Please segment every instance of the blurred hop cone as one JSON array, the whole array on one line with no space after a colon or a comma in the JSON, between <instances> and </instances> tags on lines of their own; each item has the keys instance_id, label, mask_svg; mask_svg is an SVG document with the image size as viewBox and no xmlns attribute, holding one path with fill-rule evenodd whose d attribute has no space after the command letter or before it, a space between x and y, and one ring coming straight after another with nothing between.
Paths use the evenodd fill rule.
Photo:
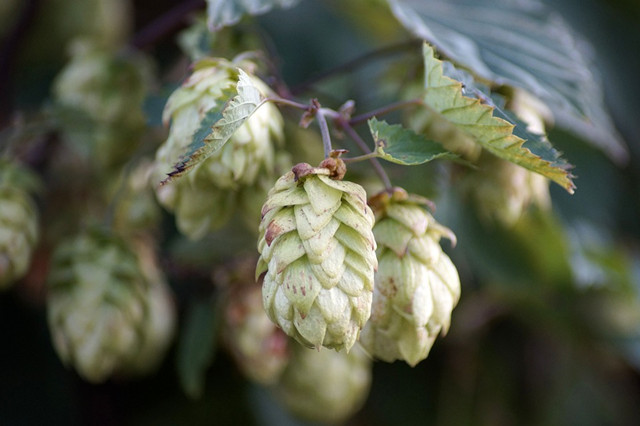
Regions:
<instances>
[{"instance_id":1,"label":"blurred hop cone","mask_svg":"<svg viewBox=\"0 0 640 426\"><path fill-rule=\"evenodd\" d=\"M48 320L55 350L65 364L73 366L80 375L88 381L96 383L102 382L115 375L128 376L147 373L155 368L164 354L173 333L175 315L169 290L155 262L154 255L150 246L138 243L132 248L116 236L97 229L93 229L77 237L60 244L54 253L48 283L49 289L47 297Z\"/></svg>"},{"instance_id":2,"label":"blurred hop cone","mask_svg":"<svg viewBox=\"0 0 640 426\"><path fill-rule=\"evenodd\" d=\"M161 218L161 209L156 200L153 191L149 185L153 168L152 160L144 159L137 164L129 174L123 173L122 177L112 182L111 195L110 199L116 200L113 222L114 228L121 232L130 234L144 232L157 226Z\"/></svg>"},{"instance_id":3,"label":"blurred hop cone","mask_svg":"<svg viewBox=\"0 0 640 426\"><path fill-rule=\"evenodd\" d=\"M223 338L225 345L243 374L250 380L265 385L274 384L279 378L287 364L290 356L288 338L267 316L262 305L261 287L253 281L255 259L250 257L244 262L233 265L233 269L225 268L216 272L215 277L215 282L226 287L227 291L227 298L224 317Z\"/></svg>"},{"instance_id":4,"label":"blurred hop cone","mask_svg":"<svg viewBox=\"0 0 640 426\"><path fill-rule=\"evenodd\" d=\"M513 226L519 219L529 206L534 205L542 209L549 209L551 205L549 189L549 180L543 176L483 151L478 162L478 172L470 172L462 188L473 197L475 201L480 214L487 220L495 220L506 226ZM544 119L551 116L550 111L539 101L521 90L516 90L510 107L520 119L526 123L528 131L545 139L545 130Z\"/></svg>"},{"instance_id":5,"label":"blurred hop cone","mask_svg":"<svg viewBox=\"0 0 640 426\"><path fill-rule=\"evenodd\" d=\"M349 353L332 351L323 348L316 350L295 345L296 349L289 364L275 390L278 399L295 415L306 420L325 423L338 423L343 422L360 409L367 397L370 389L372 370L371 360L358 344Z\"/></svg>"},{"instance_id":6,"label":"blurred hop cone","mask_svg":"<svg viewBox=\"0 0 640 426\"><path fill-rule=\"evenodd\" d=\"M0 290L7 288L26 273L31 259L31 255L38 238L38 216L35 204L30 194L38 185L36 177L25 169L0 157Z\"/></svg>"},{"instance_id":7,"label":"blurred hop cone","mask_svg":"<svg viewBox=\"0 0 640 426\"><path fill-rule=\"evenodd\" d=\"M178 230L192 239L199 239L209 231L219 229L230 219L243 188L252 186L267 173L274 173L274 146L281 144L283 136L283 120L277 107L268 102L258 108L234 134L225 145L183 177L161 186L156 186L156 193L161 204L176 215ZM195 71L170 97L165 107L163 120L171 125L168 138L157 151L154 178L157 182L162 181L186 151L207 112L222 103L223 91L234 89L238 78L238 66L223 59L206 59L195 64ZM269 87L255 76L251 76L254 85L266 95L271 93ZM253 66L249 63L243 63L245 70L250 71Z\"/></svg>"},{"instance_id":8,"label":"blurred hop cone","mask_svg":"<svg viewBox=\"0 0 640 426\"><path fill-rule=\"evenodd\" d=\"M370 202L378 219L373 230L378 246L379 268L375 278L375 286L371 318L362 332L360 342L371 355L388 362L400 359L412 366L426 358L438 334L447 334L452 311L458 301L461 289L457 271L450 259L441 249L439 242L443 235L455 242L455 237L451 231L438 223L424 208L419 198L410 196L403 189L395 189L392 195L385 192L373 197Z\"/></svg>"},{"instance_id":9,"label":"blurred hop cone","mask_svg":"<svg viewBox=\"0 0 640 426\"><path fill-rule=\"evenodd\" d=\"M86 40L76 40L72 45L70 61L56 78L53 88L57 109L57 115L68 138L76 147L89 156L104 170L120 166L135 150L145 129L146 121L142 108L149 76L148 66L142 57L130 53L120 54L100 48L93 42Z\"/></svg>"},{"instance_id":10,"label":"blurred hop cone","mask_svg":"<svg viewBox=\"0 0 640 426\"><path fill-rule=\"evenodd\" d=\"M374 216L366 201L366 193L362 187L354 183L340 180L344 174L344 162L329 158L316 169L305 163L300 163L276 182L263 206L258 250L261 254L256 270L257 275L265 273L262 290L264 307L269 317L290 336L307 347L351 348L357 340L360 331L370 316L374 273L377 267L375 252L376 245L372 231Z\"/></svg>"}]
</instances>

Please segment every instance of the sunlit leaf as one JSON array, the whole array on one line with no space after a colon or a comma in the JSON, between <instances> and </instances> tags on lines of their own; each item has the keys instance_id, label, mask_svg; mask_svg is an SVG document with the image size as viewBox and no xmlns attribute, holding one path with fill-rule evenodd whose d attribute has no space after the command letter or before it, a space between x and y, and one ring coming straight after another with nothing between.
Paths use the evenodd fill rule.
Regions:
<instances>
[{"instance_id":1,"label":"sunlit leaf","mask_svg":"<svg viewBox=\"0 0 640 426\"><path fill-rule=\"evenodd\" d=\"M371 133L376 145L376 151L382 159L395 163L405 165L419 165L435 159L442 158L450 159L457 158L456 155L446 150L438 143L430 140L425 137L399 125L390 125L383 121L379 121L375 118L371 118L368 122Z\"/></svg>"},{"instance_id":2,"label":"sunlit leaf","mask_svg":"<svg viewBox=\"0 0 640 426\"><path fill-rule=\"evenodd\" d=\"M186 153L174 167L174 169L162 183L166 183L183 175L195 166L223 147L235 132L261 105L265 98L258 88L254 85L249 76L239 68L239 79L235 91L224 92L226 98L221 100L216 107L208 111L201 123L200 129L195 133L192 142L187 149Z\"/></svg>"},{"instance_id":3,"label":"sunlit leaf","mask_svg":"<svg viewBox=\"0 0 640 426\"><path fill-rule=\"evenodd\" d=\"M572 181L572 175L567 171L570 167L549 144L536 144L537 155L524 146L525 140L513 134L515 125L495 115L496 110L489 98L468 97L463 94L463 83L444 75L443 62L435 58L433 49L425 43L423 50L425 65L425 90L423 99L428 113L439 117L439 125L448 125L462 130L469 135L486 150L499 157L547 177L565 188L568 192L573 193L575 186Z\"/></svg>"},{"instance_id":4,"label":"sunlit leaf","mask_svg":"<svg viewBox=\"0 0 640 426\"><path fill-rule=\"evenodd\" d=\"M299 0L207 0L207 4L208 26L212 31L216 31L223 27L236 24L245 14L256 15L266 13L274 7L281 7L285 8L294 6Z\"/></svg>"},{"instance_id":5,"label":"sunlit leaf","mask_svg":"<svg viewBox=\"0 0 640 426\"><path fill-rule=\"evenodd\" d=\"M585 42L578 39L569 26L563 19L538 0L388 0L395 16L409 31L433 44L441 52L456 63L467 67L479 76L500 84L507 84L522 88L533 94L549 106L553 112L558 125L575 133L596 145L614 159L624 161L627 156L627 149L605 108L602 88L596 70L595 64L591 63Z\"/></svg>"}]
</instances>

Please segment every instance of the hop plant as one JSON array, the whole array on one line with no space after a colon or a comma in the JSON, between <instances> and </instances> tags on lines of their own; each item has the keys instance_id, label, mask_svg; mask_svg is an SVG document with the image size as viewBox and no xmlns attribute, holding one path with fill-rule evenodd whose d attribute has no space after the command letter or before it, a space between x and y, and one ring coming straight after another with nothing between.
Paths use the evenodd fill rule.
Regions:
<instances>
[{"instance_id":1,"label":"hop plant","mask_svg":"<svg viewBox=\"0 0 640 426\"><path fill-rule=\"evenodd\" d=\"M375 210L377 221L373 230L378 246L379 269L376 275L371 318L363 330L360 341L364 348L374 356L388 362L400 359L413 366L426 358L438 334L446 334L449 328L451 313L460 296L460 282L456 268L440 247L439 241L443 235L455 242L455 237L451 231L441 225L424 209L420 199L410 196L403 189L395 189L393 193L383 192L369 201Z\"/></svg>"},{"instance_id":2,"label":"hop plant","mask_svg":"<svg viewBox=\"0 0 640 426\"><path fill-rule=\"evenodd\" d=\"M251 380L264 385L274 384L279 378L287 364L290 356L288 338L267 316L262 305L261 287L253 281L255 259L249 258L237 263L230 268L220 268L214 275L216 283L227 289L227 295L224 314L223 336L225 345L243 374Z\"/></svg>"},{"instance_id":3,"label":"hop plant","mask_svg":"<svg viewBox=\"0 0 640 426\"><path fill-rule=\"evenodd\" d=\"M148 258L149 254L137 247L136 253L119 237L96 228L60 244L54 253L48 283L49 290L47 296L48 320L55 350L65 364L72 365L81 376L91 382L102 382L115 374L131 374L150 369L155 366L166 347L173 328L173 312L169 299L168 290L157 269Z\"/></svg>"},{"instance_id":4,"label":"hop plant","mask_svg":"<svg viewBox=\"0 0 640 426\"><path fill-rule=\"evenodd\" d=\"M7 288L26 273L29 265L33 249L38 239L38 216L35 204L31 197L30 192L38 185L35 177L25 169L4 159L0 159L0 290Z\"/></svg>"},{"instance_id":5,"label":"hop plant","mask_svg":"<svg viewBox=\"0 0 640 426\"><path fill-rule=\"evenodd\" d=\"M360 409L367 397L371 382L371 360L358 345L350 352L337 352L325 349L313 350L297 345L297 347L289 364L275 390L280 401L294 414L306 420L327 423L337 423L345 420Z\"/></svg>"},{"instance_id":6,"label":"hop plant","mask_svg":"<svg viewBox=\"0 0 640 426\"><path fill-rule=\"evenodd\" d=\"M58 117L67 136L74 145L98 162L99 167L109 169L121 165L135 149L145 128L145 119L142 109L148 77L147 65L141 57L132 54L118 56L110 50L98 47L95 43L87 40L76 40L72 45L71 60L56 78L53 89L58 111Z\"/></svg>"},{"instance_id":7,"label":"hop plant","mask_svg":"<svg viewBox=\"0 0 640 426\"><path fill-rule=\"evenodd\" d=\"M184 178L156 188L161 204L176 215L177 226L182 233L193 239L200 238L209 231L218 229L229 220L239 199L243 197L243 189L253 186L265 174L273 173L275 160L274 147L281 143L283 135L283 121L278 109L273 104L265 104L252 114L223 147L193 169ZM188 147L207 112L222 102L223 92L234 87L238 78L238 71L235 65L223 59L210 59L198 62L192 75L169 98L163 116L165 122L172 121L167 141L157 150L155 179L159 182L170 172ZM256 77L251 75L252 83L265 94L271 92L267 85ZM249 70L253 65L247 63L243 66Z\"/></svg>"},{"instance_id":8,"label":"hop plant","mask_svg":"<svg viewBox=\"0 0 640 426\"><path fill-rule=\"evenodd\" d=\"M305 163L300 163L276 182L263 206L258 250L261 254L256 270L257 275L265 273L262 290L264 307L269 317L289 335L307 347L351 348L357 339L360 331L370 316L374 272L377 267L375 252L376 245L372 231L375 216L367 205L365 190L355 183L339 180L344 174L344 162L329 157L316 169Z\"/></svg>"},{"instance_id":9,"label":"hop plant","mask_svg":"<svg viewBox=\"0 0 640 426\"><path fill-rule=\"evenodd\" d=\"M507 227L515 224L529 206L534 205L546 210L550 206L549 181L544 177L514 164L498 158L484 151L478 162L478 169L470 172L465 178L461 187L464 192L470 196L482 218L489 220L496 220Z\"/></svg>"}]
</instances>

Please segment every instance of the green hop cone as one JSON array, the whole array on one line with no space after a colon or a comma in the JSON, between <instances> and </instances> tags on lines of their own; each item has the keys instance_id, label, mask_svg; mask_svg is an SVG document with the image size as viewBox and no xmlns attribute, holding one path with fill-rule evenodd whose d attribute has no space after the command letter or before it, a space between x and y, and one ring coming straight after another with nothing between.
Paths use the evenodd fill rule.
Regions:
<instances>
[{"instance_id":1,"label":"green hop cone","mask_svg":"<svg viewBox=\"0 0 640 426\"><path fill-rule=\"evenodd\" d=\"M273 384L279 379L290 358L289 339L267 316L262 305L261 287L254 280L255 258L248 257L242 261L234 264L232 268L221 268L215 272L214 278L216 283L226 288L227 292L224 314L223 341L242 373L250 380L265 385Z\"/></svg>"},{"instance_id":2,"label":"green hop cone","mask_svg":"<svg viewBox=\"0 0 640 426\"><path fill-rule=\"evenodd\" d=\"M4 159L0 159L0 290L7 288L14 282L22 277L27 272L34 247L38 239L38 216L35 204L31 197L30 192L37 187L36 177L25 169Z\"/></svg>"},{"instance_id":3,"label":"green hop cone","mask_svg":"<svg viewBox=\"0 0 640 426\"><path fill-rule=\"evenodd\" d=\"M531 205L535 205L543 209L548 209L550 205L549 182L547 178L517 165L501 159L487 152L483 151L477 164L479 169L469 172L462 182L461 189L473 200L474 204L482 218L489 221L496 221L506 226L513 226Z\"/></svg>"},{"instance_id":4,"label":"green hop cone","mask_svg":"<svg viewBox=\"0 0 640 426\"><path fill-rule=\"evenodd\" d=\"M402 189L396 189L392 194L382 193L370 200L376 214L377 222L373 230L378 246L379 267L376 277L371 319L362 332L360 342L370 354L384 361L404 360L412 366L426 358L438 334L446 334L449 327L451 314L460 296L460 282L456 268L440 247L439 241L443 235L455 241L455 237L451 231L441 225L426 211L418 198L410 196Z\"/></svg>"},{"instance_id":5,"label":"green hop cone","mask_svg":"<svg viewBox=\"0 0 640 426\"><path fill-rule=\"evenodd\" d=\"M161 204L175 214L178 228L184 234L193 239L199 239L209 231L218 229L226 223L232 215L243 188L255 185L258 180L274 171L275 146L281 143L283 136L283 121L279 111L274 105L267 103L256 110L234 134L225 145L183 177L156 188L156 193ZM238 67L223 59L207 59L196 63L194 73L170 96L164 111L164 122L172 122L168 138L156 153L156 167L154 179L158 182L164 179L185 152L207 112L223 101L223 92L235 87L238 77ZM254 85L266 95L272 92L269 87L255 76L251 76ZM253 66L248 63L243 65L248 69Z\"/></svg>"},{"instance_id":6,"label":"green hop cone","mask_svg":"<svg viewBox=\"0 0 640 426\"><path fill-rule=\"evenodd\" d=\"M377 267L375 252L376 245L372 231L375 216L367 205L365 190L355 183L332 179L344 176L344 162L329 158L316 169L305 163L300 163L276 182L263 207L258 250L261 254L256 270L257 276L265 272L262 290L264 307L269 317L289 335L307 347L351 348L357 340L360 331L370 316L374 273Z\"/></svg>"},{"instance_id":7,"label":"green hop cone","mask_svg":"<svg viewBox=\"0 0 640 426\"><path fill-rule=\"evenodd\" d=\"M53 255L47 295L48 321L54 347L63 362L74 367L81 376L91 382L102 382L114 375L130 375L156 365L159 354L163 353L170 336L172 325L167 323L172 311L165 284L145 265L144 252L138 247L135 253L121 238L97 229L93 229L59 245Z\"/></svg>"},{"instance_id":8,"label":"green hop cone","mask_svg":"<svg viewBox=\"0 0 640 426\"><path fill-rule=\"evenodd\" d=\"M371 360L357 344L350 353L333 351L322 348L318 350L308 349L295 344L296 348L289 364L275 390L277 398L295 415L309 421L328 423L336 423L343 422L360 409L367 397L370 388L372 371Z\"/></svg>"},{"instance_id":9,"label":"green hop cone","mask_svg":"<svg viewBox=\"0 0 640 426\"><path fill-rule=\"evenodd\" d=\"M118 55L111 51L100 48L93 42L78 39L73 45L71 60L56 78L53 89L57 108L56 112L66 136L78 150L91 157L101 168L108 169L117 167L127 160L136 148L145 129L146 121L142 108L149 76L148 66L142 57L129 53L125 55Z\"/></svg>"}]
</instances>

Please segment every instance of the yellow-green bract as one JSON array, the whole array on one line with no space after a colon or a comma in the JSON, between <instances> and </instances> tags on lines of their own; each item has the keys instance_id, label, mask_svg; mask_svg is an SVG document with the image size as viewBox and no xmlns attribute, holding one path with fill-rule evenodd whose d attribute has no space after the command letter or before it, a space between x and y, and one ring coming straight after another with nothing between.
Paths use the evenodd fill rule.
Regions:
<instances>
[{"instance_id":1,"label":"yellow-green bract","mask_svg":"<svg viewBox=\"0 0 640 426\"><path fill-rule=\"evenodd\" d=\"M256 271L257 276L265 272L263 286L263 303L268 316L289 335L308 347L325 347L349 350L357 340L360 331L370 316L374 274L377 267L375 252L376 245L372 231L375 216L367 205L365 190L355 183L330 179L328 169L311 167L307 164L300 164L277 181L263 207L258 249L261 254Z\"/></svg>"},{"instance_id":2,"label":"yellow-green bract","mask_svg":"<svg viewBox=\"0 0 640 426\"><path fill-rule=\"evenodd\" d=\"M452 311L460 296L460 282L456 268L440 247L439 240L443 235L455 241L454 233L441 225L418 203L410 199L405 191L397 189L391 197L386 192L372 199L378 220L373 230L378 244L379 269L376 275L372 314L362 333L360 342L371 355L388 362L400 359L413 366L426 358L438 334L445 334L448 330Z\"/></svg>"}]
</instances>

